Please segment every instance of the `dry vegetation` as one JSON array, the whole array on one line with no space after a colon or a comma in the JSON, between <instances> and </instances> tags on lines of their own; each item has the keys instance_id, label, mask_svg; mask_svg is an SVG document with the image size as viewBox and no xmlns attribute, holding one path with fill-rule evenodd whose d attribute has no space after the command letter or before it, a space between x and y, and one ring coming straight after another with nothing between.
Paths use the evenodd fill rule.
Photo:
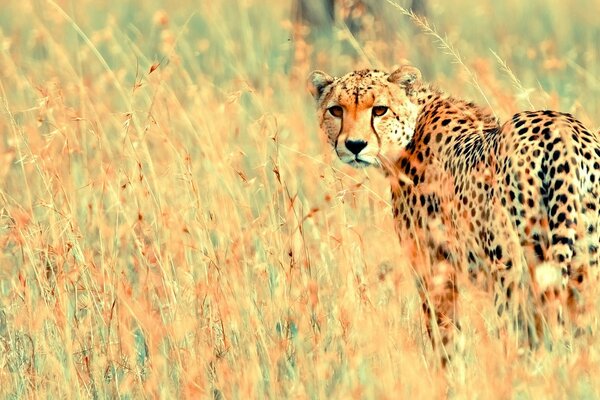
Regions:
<instances>
[{"instance_id":1,"label":"dry vegetation","mask_svg":"<svg viewBox=\"0 0 600 400\"><path fill-rule=\"evenodd\" d=\"M423 330L417 294L392 228L386 182L375 170L357 171L339 164L317 131L312 102L305 89L305 76L314 67L338 74L365 65L391 66L409 60L447 91L490 104L502 119L517 109L549 107L573 112L593 128L600 122L599 3L594 0L505 2L431 1L430 18L441 37L420 34L418 24L389 3L372 2L378 24L366 16L361 36L352 39L342 25L319 32L294 25L290 6L270 1L137 1L109 2L53 0L10 0L2 5L0 20L0 398L286 398L434 398L450 393L459 398L599 398L600 350L597 335L536 353L521 355L493 335L494 314L489 299L475 291L464 292L464 358L445 374L438 369Z\"/></svg>"}]
</instances>

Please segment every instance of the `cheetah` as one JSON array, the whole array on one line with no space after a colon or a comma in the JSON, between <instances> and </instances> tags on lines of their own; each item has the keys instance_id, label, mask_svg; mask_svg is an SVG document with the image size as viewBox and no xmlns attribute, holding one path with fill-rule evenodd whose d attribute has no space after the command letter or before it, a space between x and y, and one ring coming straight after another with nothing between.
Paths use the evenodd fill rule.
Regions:
<instances>
[{"instance_id":1,"label":"cheetah","mask_svg":"<svg viewBox=\"0 0 600 400\"><path fill-rule=\"evenodd\" d=\"M480 289L491 293L498 316L512 315L530 346L537 346L544 331L552 320L562 327L569 318L573 323L589 306L585 294L596 278L599 261L600 137L569 114L549 110L520 112L503 124L488 110L473 103L449 95L422 80L421 73L416 67L405 65L391 73L368 69L351 72L337 79L321 71L311 72L308 87L316 100L319 125L341 161L357 168L372 166L379 168L390 180L395 230L415 274L428 332L435 348L441 348L441 362L445 365L450 358L455 332L460 329L457 306L459 276L463 274Z\"/></svg>"}]
</instances>

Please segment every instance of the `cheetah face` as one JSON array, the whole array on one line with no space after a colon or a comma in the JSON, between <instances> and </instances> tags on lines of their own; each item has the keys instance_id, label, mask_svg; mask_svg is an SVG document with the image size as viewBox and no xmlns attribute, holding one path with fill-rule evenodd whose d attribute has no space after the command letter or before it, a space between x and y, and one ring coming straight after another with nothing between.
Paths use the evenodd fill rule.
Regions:
<instances>
[{"instance_id":1,"label":"cheetah face","mask_svg":"<svg viewBox=\"0 0 600 400\"><path fill-rule=\"evenodd\" d=\"M420 72L414 67L404 66L390 74L374 70L364 70L352 72L340 78L334 78L321 71L314 71L310 76L311 91L317 102L320 127L325 134L341 161L358 168L372 165L382 167L395 162L412 137L417 117L417 106L409 97L415 84L420 78Z\"/></svg>"}]
</instances>

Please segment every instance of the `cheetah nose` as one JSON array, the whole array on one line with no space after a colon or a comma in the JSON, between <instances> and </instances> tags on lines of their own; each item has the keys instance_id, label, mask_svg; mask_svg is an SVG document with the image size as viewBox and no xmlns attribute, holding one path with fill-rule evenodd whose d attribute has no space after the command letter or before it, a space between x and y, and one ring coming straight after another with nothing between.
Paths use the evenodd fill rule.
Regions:
<instances>
[{"instance_id":1,"label":"cheetah nose","mask_svg":"<svg viewBox=\"0 0 600 400\"><path fill-rule=\"evenodd\" d=\"M363 149L367 146L367 142L363 140L346 140L345 143L346 148L353 153L353 154L358 155L362 149Z\"/></svg>"}]
</instances>

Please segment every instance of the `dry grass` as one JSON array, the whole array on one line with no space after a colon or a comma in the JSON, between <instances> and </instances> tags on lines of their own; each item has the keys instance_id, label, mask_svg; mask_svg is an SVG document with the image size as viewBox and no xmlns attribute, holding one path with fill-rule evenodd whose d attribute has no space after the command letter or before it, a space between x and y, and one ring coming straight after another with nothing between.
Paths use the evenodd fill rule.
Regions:
<instances>
[{"instance_id":1,"label":"dry grass","mask_svg":"<svg viewBox=\"0 0 600 400\"><path fill-rule=\"evenodd\" d=\"M208 2L116 2L111 7L91 1L9 1L0 16L0 342L0 398L62 397L187 398L433 398L450 392L459 398L594 398L600 396L598 339L592 337L524 357L492 335L494 315L489 299L474 290L464 293L464 359L445 375L434 366L435 360L424 334L416 292L393 230L385 180L375 171L357 171L338 164L317 132L312 103L303 79L313 67L339 74L370 62L388 66L410 60L444 88L466 98L487 99L501 118L531 103L573 112L594 128L600 109L598 2L508 1L473 6L471 1L431 2L435 31L462 54L460 66L428 37L416 33L415 24L393 6L375 2L374 11L385 24L366 23L363 36L351 40L342 26L316 36L290 22L291 8L260 0Z\"/></svg>"}]
</instances>

